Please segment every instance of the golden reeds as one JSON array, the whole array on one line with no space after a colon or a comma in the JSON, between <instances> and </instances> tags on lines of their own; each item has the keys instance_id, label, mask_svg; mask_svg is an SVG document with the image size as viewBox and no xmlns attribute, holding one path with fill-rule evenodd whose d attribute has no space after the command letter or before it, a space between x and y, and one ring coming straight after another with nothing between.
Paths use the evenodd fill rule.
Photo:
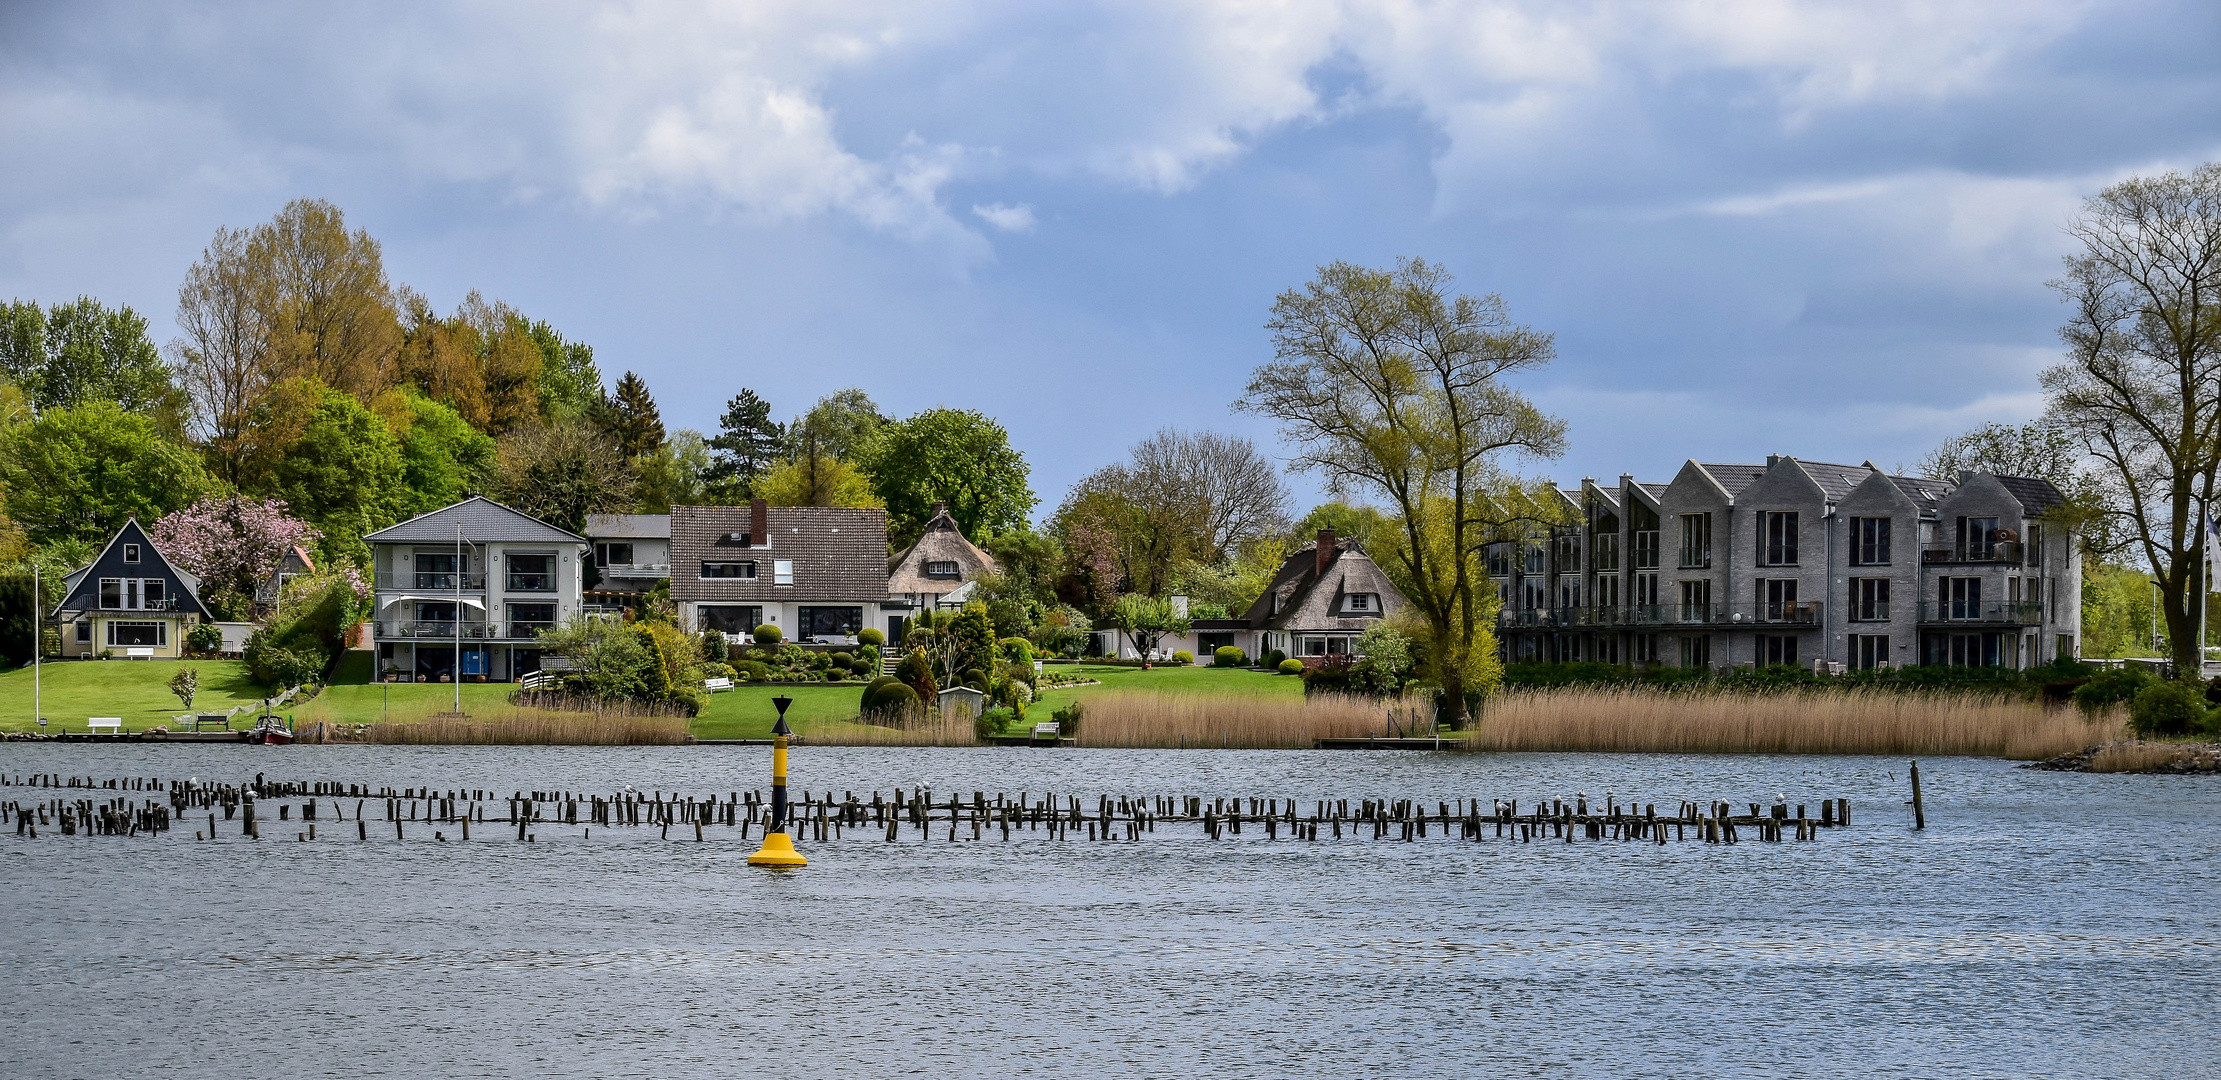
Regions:
<instances>
[{"instance_id":1,"label":"golden reeds","mask_svg":"<svg viewBox=\"0 0 2221 1080\"><path fill-rule=\"evenodd\" d=\"M807 744L815 746L973 746L978 744L973 723L965 717L943 718L936 712L922 712L918 715L906 718L897 724L878 717L882 722L859 721L855 724L811 726L804 737Z\"/></svg>"},{"instance_id":2,"label":"golden reeds","mask_svg":"<svg viewBox=\"0 0 2221 1080\"><path fill-rule=\"evenodd\" d=\"M2138 741L2116 741L2103 746L2091 759L2088 771L2095 773L2126 773L2147 771L2192 756L2192 748L2179 744L2149 743Z\"/></svg>"},{"instance_id":3,"label":"golden reeds","mask_svg":"<svg viewBox=\"0 0 2221 1080\"><path fill-rule=\"evenodd\" d=\"M417 721L357 725L303 724L303 741L428 745L675 745L687 741L690 723L686 717L616 706L576 710L510 707L485 715L436 714Z\"/></svg>"},{"instance_id":4,"label":"golden reeds","mask_svg":"<svg viewBox=\"0 0 2221 1080\"><path fill-rule=\"evenodd\" d=\"M1356 738L1387 735L1390 704L1374 699L1327 695L1306 699L1189 694L1110 693L1086 698L1076 738L1080 746L1134 748L1312 748L1321 738Z\"/></svg>"},{"instance_id":5,"label":"golden reeds","mask_svg":"<svg viewBox=\"0 0 2221 1080\"><path fill-rule=\"evenodd\" d=\"M1478 730L1465 742L1469 749L1496 751L1577 751L1653 753L1913 754L1991 756L2027 760L2046 758L2086 747L2117 735L2123 721L2117 709L2093 719L2074 709L2051 707L2026 699L1980 694L1917 694L1871 689L1753 693L1664 692L1640 688L1567 688L1506 693L1487 701Z\"/></svg>"}]
</instances>

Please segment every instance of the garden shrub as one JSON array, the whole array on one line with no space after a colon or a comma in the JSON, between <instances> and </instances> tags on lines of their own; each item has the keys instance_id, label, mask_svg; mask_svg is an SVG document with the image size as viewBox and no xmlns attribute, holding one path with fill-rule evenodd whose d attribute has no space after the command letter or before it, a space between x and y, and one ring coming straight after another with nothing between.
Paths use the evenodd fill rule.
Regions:
<instances>
[{"instance_id":1,"label":"garden shrub","mask_svg":"<svg viewBox=\"0 0 2221 1080\"><path fill-rule=\"evenodd\" d=\"M922 650L912 650L898 666L897 677L914 691L916 697L923 700L931 700L937 697L939 688L933 674L931 661Z\"/></svg>"},{"instance_id":2,"label":"garden shrub","mask_svg":"<svg viewBox=\"0 0 2221 1080\"><path fill-rule=\"evenodd\" d=\"M881 631L875 628L864 628L856 635L860 645L876 649L885 644L885 636Z\"/></svg>"},{"instance_id":3,"label":"garden shrub","mask_svg":"<svg viewBox=\"0 0 2221 1080\"><path fill-rule=\"evenodd\" d=\"M843 651L834 651L829 656L829 666L840 668L845 670L853 666L854 662L853 654Z\"/></svg>"},{"instance_id":4,"label":"garden shrub","mask_svg":"<svg viewBox=\"0 0 2221 1080\"><path fill-rule=\"evenodd\" d=\"M1030 666L1034 659L1033 644L1024 637L1006 637L998 643L1002 656L1010 661Z\"/></svg>"},{"instance_id":5,"label":"garden shrub","mask_svg":"<svg viewBox=\"0 0 2221 1080\"><path fill-rule=\"evenodd\" d=\"M1051 717L1060 724L1059 737L1078 737L1083 715L1083 702L1076 700L1052 712Z\"/></svg>"},{"instance_id":6,"label":"garden shrub","mask_svg":"<svg viewBox=\"0 0 2221 1080\"><path fill-rule=\"evenodd\" d=\"M981 669L973 668L965 670L960 681L962 685L984 692L987 688L987 679L985 674Z\"/></svg>"},{"instance_id":7,"label":"garden shrub","mask_svg":"<svg viewBox=\"0 0 2221 1080\"><path fill-rule=\"evenodd\" d=\"M1214 667L1240 667L1246 664L1247 658L1243 650L1233 646L1221 646L1214 651Z\"/></svg>"},{"instance_id":8,"label":"garden shrub","mask_svg":"<svg viewBox=\"0 0 2221 1080\"><path fill-rule=\"evenodd\" d=\"M989 739L1001 734L1008 723L1017 718L1014 711L1006 707L998 707L985 710L974 717L974 729L975 737L982 740Z\"/></svg>"},{"instance_id":9,"label":"garden shrub","mask_svg":"<svg viewBox=\"0 0 2221 1080\"><path fill-rule=\"evenodd\" d=\"M1304 671L1304 667L1300 660L1292 658L1284 658L1276 666L1276 670L1282 675L1301 675Z\"/></svg>"},{"instance_id":10,"label":"garden shrub","mask_svg":"<svg viewBox=\"0 0 2221 1080\"><path fill-rule=\"evenodd\" d=\"M736 669L726 663L715 661L705 661L701 666L701 673L704 680L717 678L734 679L736 674Z\"/></svg>"},{"instance_id":11,"label":"garden shrub","mask_svg":"<svg viewBox=\"0 0 2221 1080\"><path fill-rule=\"evenodd\" d=\"M1284 651L1277 649L1272 649L1267 651L1262 660L1262 666L1268 669L1281 670L1284 662L1288 658Z\"/></svg>"},{"instance_id":12,"label":"garden shrub","mask_svg":"<svg viewBox=\"0 0 2221 1080\"><path fill-rule=\"evenodd\" d=\"M783 639L783 634L778 626L767 623L755 628L752 636L757 643L763 645L774 645L780 643Z\"/></svg>"},{"instance_id":13,"label":"garden shrub","mask_svg":"<svg viewBox=\"0 0 2221 1080\"><path fill-rule=\"evenodd\" d=\"M1172 663L1180 665L1192 664L1195 658L1193 653L1185 650L1176 650L1172 655Z\"/></svg>"},{"instance_id":14,"label":"garden shrub","mask_svg":"<svg viewBox=\"0 0 2221 1080\"><path fill-rule=\"evenodd\" d=\"M2136 692L2130 703L2130 727L2139 736L2181 736L2202 728L2207 714L2202 686L2190 680L2155 680Z\"/></svg>"},{"instance_id":15,"label":"garden shrub","mask_svg":"<svg viewBox=\"0 0 2221 1080\"><path fill-rule=\"evenodd\" d=\"M2099 672L2086 683L2074 691L2072 697L2075 704L2088 713L2095 714L2110 706L2130 701L2150 683L2157 681L2154 676L2138 668L2124 666Z\"/></svg>"},{"instance_id":16,"label":"garden shrub","mask_svg":"<svg viewBox=\"0 0 2221 1080\"><path fill-rule=\"evenodd\" d=\"M872 697L872 708L879 711L894 711L913 706L921 700L919 694L909 685L897 681L882 686Z\"/></svg>"},{"instance_id":17,"label":"garden shrub","mask_svg":"<svg viewBox=\"0 0 2221 1080\"><path fill-rule=\"evenodd\" d=\"M1304 670L1302 674L1305 696L1323 693L1346 693L1354 691L1351 685L1351 664L1329 662Z\"/></svg>"},{"instance_id":18,"label":"garden shrub","mask_svg":"<svg viewBox=\"0 0 2221 1080\"><path fill-rule=\"evenodd\" d=\"M857 677L868 677L874 674L877 667L876 663L859 658L850 664L850 673Z\"/></svg>"},{"instance_id":19,"label":"garden shrub","mask_svg":"<svg viewBox=\"0 0 2221 1080\"><path fill-rule=\"evenodd\" d=\"M190 651L202 654L213 654L221 651L223 642L221 629L212 623L202 622L193 626L186 635L186 645Z\"/></svg>"},{"instance_id":20,"label":"garden shrub","mask_svg":"<svg viewBox=\"0 0 2221 1080\"><path fill-rule=\"evenodd\" d=\"M702 656L707 662L728 663L730 647L723 633L715 629L704 629L700 635Z\"/></svg>"},{"instance_id":21,"label":"garden shrub","mask_svg":"<svg viewBox=\"0 0 2221 1080\"><path fill-rule=\"evenodd\" d=\"M899 681L891 676L881 676L871 680L865 687L859 699L859 710L867 712L876 707L875 700L880 692L888 685L899 685Z\"/></svg>"},{"instance_id":22,"label":"garden shrub","mask_svg":"<svg viewBox=\"0 0 2221 1080\"><path fill-rule=\"evenodd\" d=\"M770 666L759 660L749 659L741 659L731 665L740 676L750 681L764 681L770 679L772 672Z\"/></svg>"}]
</instances>

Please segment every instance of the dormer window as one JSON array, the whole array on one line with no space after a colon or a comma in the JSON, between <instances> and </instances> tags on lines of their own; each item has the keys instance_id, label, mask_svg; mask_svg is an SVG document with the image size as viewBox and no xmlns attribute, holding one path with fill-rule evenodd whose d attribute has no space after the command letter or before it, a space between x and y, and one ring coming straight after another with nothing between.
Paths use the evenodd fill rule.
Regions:
<instances>
[{"instance_id":1,"label":"dormer window","mask_svg":"<svg viewBox=\"0 0 2221 1080\"><path fill-rule=\"evenodd\" d=\"M128 564L136 564L141 562L141 552L140 545L134 544L126 544L122 546L123 554L123 561Z\"/></svg>"},{"instance_id":2,"label":"dormer window","mask_svg":"<svg viewBox=\"0 0 2221 1080\"><path fill-rule=\"evenodd\" d=\"M952 560L926 561L924 568L925 575L930 578L956 579L962 575L958 563Z\"/></svg>"},{"instance_id":3,"label":"dormer window","mask_svg":"<svg viewBox=\"0 0 2221 1080\"><path fill-rule=\"evenodd\" d=\"M1357 593L1352 593L1347 596L1346 602L1347 610L1353 612L1374 612L1379 610L1377 599L1373 594Z\"/></svg>"},{"instance_id":4,"label":"dormer window","mask_svg":"<svg viewBox=\"0 0 2221 1080\"><path fill-rule=\"evenodd\" d=\"M701 564L700 577L704 579L754 579L757 575L757 564L753 561L706 561Z\"/></svg>"}]
</instances>

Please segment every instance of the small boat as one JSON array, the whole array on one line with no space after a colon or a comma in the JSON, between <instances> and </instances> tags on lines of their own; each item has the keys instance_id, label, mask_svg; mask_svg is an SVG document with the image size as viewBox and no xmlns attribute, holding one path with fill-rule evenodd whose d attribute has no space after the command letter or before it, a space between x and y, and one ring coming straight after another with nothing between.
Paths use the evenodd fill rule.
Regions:
<instances>
[{"instance_id":1,"label":"small boat","mask_svg":"<svg viewBox=\"0 0 2221 1080\"><path fill-rule=\"evenodd\" d=\"M273 715L263 715L255 728L251 729L247 737L250 742L268 745L287 745L293 741L293 734L282 719Z\"/></svg>"}]
</instances>

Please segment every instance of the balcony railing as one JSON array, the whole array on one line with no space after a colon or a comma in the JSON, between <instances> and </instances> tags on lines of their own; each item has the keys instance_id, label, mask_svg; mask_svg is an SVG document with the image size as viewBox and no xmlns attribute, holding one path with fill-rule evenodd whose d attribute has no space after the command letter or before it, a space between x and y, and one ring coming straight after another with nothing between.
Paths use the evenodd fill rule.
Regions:
<instances>
[{"instance_id":1,"label":"balcony railing","mask_svg":"<svg viewBox=\"0 0 2221 1080\"><path fill-rule=\"evenodd\" d=\"M2036 601L2004 602L1931 602L1920 604L1918 620L1922 623L1950 624L1954 623L2028 626L2039 625L2042 621L2042 604Z\"/></svg>"},{"instance_id":2,"label":"balcony railing","mask_svg":"<svg viewBox=\"0 0 2221 1080\"><path fill-rule=\"evenodd\" d=\"M485 574L481 572L410 572L381 572L376 574L376 588L382 590L467 591L479 591L485 589Z\"/></svg>"},{"instance_id":3,"label":"balcony railing","mask_svg":"<svg viewBox=\"0 0 2221 1080\"><path fill-rule=\"evenodd\" d=\"M1824 606L1818 601L1743 605L1701 604L1636 605L1620 607L1580 607L1537 609L1506 609L1499 613L1499 627L1507 629L1550 629L1636 627L1710 626L1722 627L1821 626Z\"/></svg>"},{"instance_id":4,"label":"balcony railing","mask_svg":"<svg viewBox=\"0 0 2221 1080\"><path fill-rule=\"evenodd\" d=\"M376 635L382 639L424 639L453 642L459 636L463 641L496 640L528 641L536 639L539 632L555 628L551 622L512 622L507 624L464 621L459 624L452 621L382 621L376 624Z\"/></svg>"},{"instance_id":5,"label":"balcony railing","mask_svg":"<svg viewBox=\"0 0 2221 1080\"><path fill-rule=\"evenodd\" d=\"M2017 541L2000 541L1982 545L1934 545L1922 548L1922 563L1929 565L1978 564L2019 564L2023 558L2022 544Z\"/></svg>"},{"instance_id":6,"label":"balcony railing","mask_svg":"<svg viewBox=\"0 0 2221 1080\"><path fill-rule=\"evenodd\" d=\"M98 610L105 611L115 611L166 612L180 610L180 601L175 598L156 599L152 600L141 598L136 606L125 606L120 603L111 605L104 601Z\"/></svg>"},{"instance_id":7,"label":"balcony railing","mask_svg":"<svg viewBox=\"0 0 2221 1080\"><path fill-rule=\"evenodd\" d=\"M533 573L509 573L506 578L505 587L507 592L555 592L554 575Z\"/></svg>"},{"instance_id":8,"label":"balcony railing","mask_svg":"<svg viewBox=\"0 0 2221 1080\"><path fill-rule=\"evenodd\" d=\"M670 573L670 563L631 563L627 564L610 564L599 567L600 572L607 577L667 577Z\"/></svg>"}]
</instances>

